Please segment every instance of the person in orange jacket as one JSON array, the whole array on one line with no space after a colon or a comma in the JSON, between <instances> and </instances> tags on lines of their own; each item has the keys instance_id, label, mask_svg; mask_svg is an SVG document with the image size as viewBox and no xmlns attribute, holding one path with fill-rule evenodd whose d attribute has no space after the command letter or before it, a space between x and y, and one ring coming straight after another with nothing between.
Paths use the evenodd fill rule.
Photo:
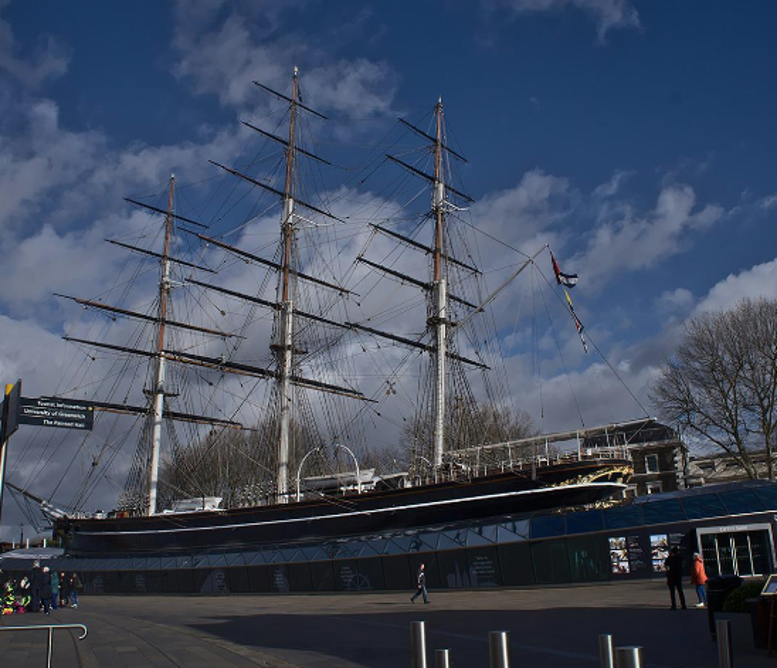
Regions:
<instances>
[{"instance_id":1,"label":"person in orange jacket","mask_svg":"<svg viewBox=\"0 0 777 668\"><path fill-rule=\"evenodd\" d=\"M699 553L694 553L691 575L691 583L695 586L698 599L697 607L705 607L707 603L706 586L707 579L703 559Z\"/></svg>"}]
</instances>

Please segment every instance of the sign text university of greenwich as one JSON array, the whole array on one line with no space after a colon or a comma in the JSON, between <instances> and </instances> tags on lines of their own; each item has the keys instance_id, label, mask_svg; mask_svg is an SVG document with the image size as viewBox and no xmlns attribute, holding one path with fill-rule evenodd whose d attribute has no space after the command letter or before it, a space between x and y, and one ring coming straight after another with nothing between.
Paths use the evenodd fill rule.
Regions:
<instances>
[{"instance_id":1,"label":"sign text university of greenwich","mask_svg":"<svg viewBox=\"0 0 777 668\"><path fill-rule=\"evenodd\" d=\"M258 546L236 551L153 557L53 558L49 564L58 570L80 572L88 593L216 593L381 590L406 590L413 587L413 574L420 563L425 562L429 586L436 589L523 586L661 577L669 547L679 545L684 551L689 569L691 552L702 552L708 575L735 574L747 577L772 573L775 565L774 527L777 516L777 482L751 481L641 497L611 508L573 512L539 513L532 515L318 543ZM0 564L4 571L26 570L32 563L7 557Z\"/></svg>"}]
</instances>

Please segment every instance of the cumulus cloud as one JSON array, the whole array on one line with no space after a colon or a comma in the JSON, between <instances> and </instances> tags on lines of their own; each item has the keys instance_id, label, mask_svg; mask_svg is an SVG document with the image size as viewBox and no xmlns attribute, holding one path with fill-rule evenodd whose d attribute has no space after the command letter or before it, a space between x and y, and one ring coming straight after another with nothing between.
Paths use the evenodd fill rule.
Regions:
<instances>
[{"instance_id":1,"label":"cumulus cloud","mask_svg":"<svg viewBox=\"0 0 777 668\"><path fill-rule=\"evenodd\" d=\"M694 297L691 291L685 288L680 287L673 290L664 291L656 300L656 306L660 313L669 314L684 313L688 311L694 302Z\"/></svg>"},{"instance_id":2,"label":"cumulus cloud","mask_svg":"<svg viewBox=\"0 0 777 668\"><path fill-rule=\"evenodd\" d=\"M536 245L535 236L544 231L563 218L570 212L572 206L569 179L548 174L539 169L533 169L523 175L517 186L494 193L488 194L473 205L472 210L473 217L483 229L497 237L524 246L523 250L529 250Z\"/></svg>"},{"instance_id":3,"label":"cumulus cloud","mask_svg":"<svg viewBox=\"0 0 777 668\"><path fill-rule=\"evenodd\" d=\"M621 170L616 170L611 178L608 182L599 185L593 192L594 197L605 198L611 197L617 194L623 182L631 176L632 172Z\"/></svg>"},{"instance_id":4,"label":"cumulus cloud","mask_svg":"<svg viewBox=\"0 0 777 668\"><path fill-rule=\"evenodd\" d=\"M721 281L717 283L699 303L695 309L695 313L730 309L743 299L748 298L755 299L761 297L772 299L777 298L777 259L756 265L737 274L731 274Z\"/></svg>"},{"instance_id":5,"label":"cumulus cloud","mask_svg":"<svg viewBox=\"0 0 777 668\"><path fill-rule=\"evenodd\" d=\"M24 52L21 46L17 44L10 24L0 18L0 70L5 70L19 82L30 89L36 89L45 81L59 77L67 71L70 59L70 51L50 35L44 35L39 38L38 43L30 53ZM6 3L0 1L0 11Z\"/></svg>"},{"instance_id":6,"label":"cumulus cloud","mask_svg":"<svg viewBox=\"0 0 777 668\"><path fill-rule=\"evenodd\" d=\"M689 232L701 232L723 218L725 211L719 205L707 204L700 209L696 209L696 194L689 185L675 185L662 188L653 211L641 214L628 205L608 210L612 218L603 222L592 231L586 250L575 260L592 284L602 283L606 278L621 270L645 269L652 266L662 259L680 252L685 248L684 243Z\"/></svg>"},{"instance_id":7,"label":"cumulus cloud","mask_svg":"<svg viewBox=\"0 0 777 668\"><path fill-rule=\"evenodd\" d=\"M641 28L640 16L630 0L485 0L487 7L506 7L517 15L544 12L561 11L571 6L587 14L596 24L597 28L597 41L604 44L609 30L625 28Z\"/></svg>"},{"instance_id":8,"label":"cumulus cloud","mask_svg":"<svg viewBox=\"0 0 777 668\"><path fill-rule=\"evenodd\" d=\"M763 198L757 203L762 210L767 211L773 209L777 204L777 194L772 194Z\"/></svg>"},{"instance_id":9,"label":"cumulus cloud","mask_svg":"<svg viewBox=\"0 0 777 668\"><path fill-rule=\"evenodd\" d=\"M295 33L293 27L284 22L282 13L307 4L302 0L291 4L237 2L226 7L223 3L195 3L196 11L189 12L190 3L178 2L174 43L180 57L173 70L175 75L191 82L196 93L217 95L222 105L241 109L260 106L252 81L283 82L275 85L282 90L286 88L293 67L298 65L302 68L301 79L304 92L310 93L317 107L347 116L383 115L389 112L396 92L397 74L387 63L358 58L354 60L337 59L308 36L304 39Z\"/></svg>"}]
</instances>

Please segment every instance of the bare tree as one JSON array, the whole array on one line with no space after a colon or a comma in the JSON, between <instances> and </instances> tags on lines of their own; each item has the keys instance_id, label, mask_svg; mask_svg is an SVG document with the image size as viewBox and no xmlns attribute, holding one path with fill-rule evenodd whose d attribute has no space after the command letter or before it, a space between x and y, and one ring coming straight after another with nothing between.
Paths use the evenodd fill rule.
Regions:
<instances>
[{"instance_id":1,"label":"bare tree","mask_svg":"<svg viewBox=\"0 0 777 668\"><path fill-rule=\"evenodd\" d=\"M275 497L278 423L276 419L269 417L257 424L256 430L248 432L226 429L211 432L200 440L175 450L163 464L160 471L160 484L162 505L168 505L175 499L219 496L223 498L223 507L229 508L250 506L270 500ZM291 425L291 446L289 470L294 474L305 454L321 444L320 439L293 419ZM327 452L306 461L306 475L318 475L329 472L331 466L326 458Z\"/></svg>"},{"instance_id":2,"label":"bare tree","mask_svg":"<svg viewBox=\"0 0 777 668\"><path fill-rule=\"evenodd\" d=\"M773 455L777 417L777 300L742 300L732 310L713 313L705 313L689 321L683 338L673 358L666 362L651 392L651 400L669 420L697 437L707 440L728 454L739 464L751 479L759 475L752 456L756 452L766 454L766 476L774 479Z\"/></svg>"},{"instance_id":3,"label":"bare tree","mask_svg":"<svg viewBox=\"0 0 777 668\"><path fill-rule=\"evenodd\" d=\"M455 404L446 416L446 433L447 437L446 450L451 450L498 443L536 436L539 432L530 415L518 407L509 408L486 405L470 407L462 402ZM431 421L418 416L414 421L407 424L402 432L399 449L403 454L402 460L409 464L421 456L429 456L431 452L432 428Z\"/></svg>"}]
</instances>

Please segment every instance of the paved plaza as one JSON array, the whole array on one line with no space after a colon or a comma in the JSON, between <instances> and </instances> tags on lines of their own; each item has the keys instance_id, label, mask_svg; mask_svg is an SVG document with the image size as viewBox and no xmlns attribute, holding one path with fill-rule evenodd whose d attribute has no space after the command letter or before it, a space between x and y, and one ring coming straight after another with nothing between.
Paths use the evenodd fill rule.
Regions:
<instances>
[{"instance_id":1,"label":"paved plaza","mask_svg":"<svg viewBox=\"0 0 777 668\"><path fill-rule=\"evenodd\" d=\"M56 611L48 618L41 615L16 615L0 619L1 626L53 623L86 623L90 636L79 643L69 631L59 631L55 641L54 668L105 666L112 668L169 667L260 666L267 668L410 668L409 622L425 619L432 667L434 648L450 648L453 666L475 668L488 666L488 631L509 630L515 667L538 666L545 668L598 667L597 640L600 633L612 633L617 645L643 645L648 666L656 668L717 667L716 647L708 632L706 610L669 611L667 590L662 581L634 583L492 591L430 591L431 604L409 603L410 593L367 593L316 595L156 596L83 596L81 608ZM1 632L0 651L3 666L45 667L45 632ZM736 668L756 668L777 664L777 657L768 660L764 652L750 650L736 653ZM691 602L691 587L685 588Z\"/></svg>"}]
</instances>

